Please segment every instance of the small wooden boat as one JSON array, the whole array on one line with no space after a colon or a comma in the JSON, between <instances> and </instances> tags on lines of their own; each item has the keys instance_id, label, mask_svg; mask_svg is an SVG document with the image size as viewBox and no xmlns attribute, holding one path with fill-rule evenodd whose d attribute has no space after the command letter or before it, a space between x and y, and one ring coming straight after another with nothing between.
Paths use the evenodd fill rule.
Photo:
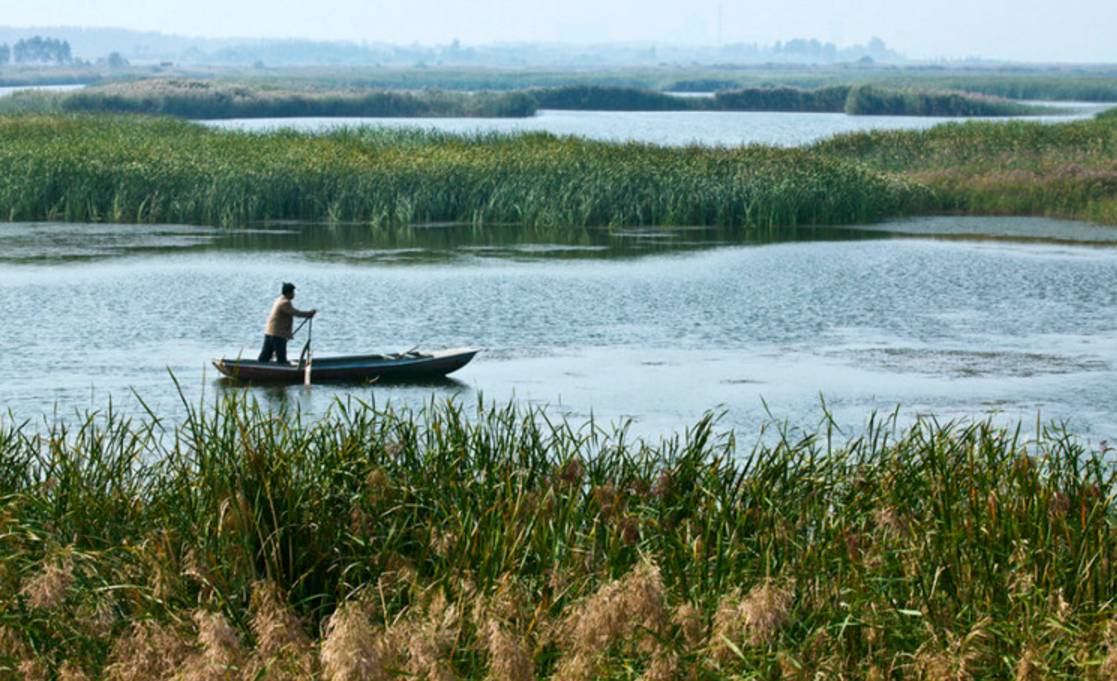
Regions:
<instances>
[{"instance_id":1,"label":"small wooden boat","mask_svg":"<svg viewBox=\"0 0 1117 681\"><path fill-rule=\"evenodd\" d=\"M443 377L465 366L478 353L479 349L462 348L427 352L410 351L396 354L377 354L313 358L311 364L311 382L407 381ZM305 364L291 362L284 364L251 360L222 358L213 360L214 366L224 375L234 379L251 382L288 383L304 383Z\"/></svg>"}]
</instances>

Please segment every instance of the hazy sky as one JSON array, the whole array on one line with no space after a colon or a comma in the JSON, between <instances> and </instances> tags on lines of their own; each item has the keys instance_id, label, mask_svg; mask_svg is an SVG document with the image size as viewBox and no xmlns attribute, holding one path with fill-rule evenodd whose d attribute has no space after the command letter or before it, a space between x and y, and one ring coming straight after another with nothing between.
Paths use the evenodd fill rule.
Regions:
<instances>
[{"instance_id":1,"label":"hazy sky","mask_svg":"<svg viewBox=\"0 0 1117 681\"><path fill-rule=\"evenodd\" d=\"M499 0L93 0L0 0L0 23L13 26L52 25L116 26L198 36L293 37L334 40L441 43L457 38L464 43L546 41L553 42L667 42L688 44L745 41L766 43L797 37L812 37L844 44L861 42L878 35L891 46L917 58L979 56L1022 60L1117 62L1117 0Z\"/></svg>"}]
</instances>

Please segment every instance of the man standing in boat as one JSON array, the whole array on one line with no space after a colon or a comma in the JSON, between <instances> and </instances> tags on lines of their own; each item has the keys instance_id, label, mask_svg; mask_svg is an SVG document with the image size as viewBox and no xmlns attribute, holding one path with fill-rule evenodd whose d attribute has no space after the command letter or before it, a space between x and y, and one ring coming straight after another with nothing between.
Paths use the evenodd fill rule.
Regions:
<instances>
[{"instance_id":1,"label":"man standing in boat","mask_svg":"<svg viewBox=\"0 0 1117 681\"><path fill-rule=\"evenodd\" d=\"M264 344L257 361L268 362L274 356L277 362L283 364L287 363L286 345L293 336L293 317L312 318L317 314L315 309L305 311L296 309L291 302L295 296L295 284L288 282L282 284L281 294L274 303L266 324Z\"/></svg>"}]
</instances>

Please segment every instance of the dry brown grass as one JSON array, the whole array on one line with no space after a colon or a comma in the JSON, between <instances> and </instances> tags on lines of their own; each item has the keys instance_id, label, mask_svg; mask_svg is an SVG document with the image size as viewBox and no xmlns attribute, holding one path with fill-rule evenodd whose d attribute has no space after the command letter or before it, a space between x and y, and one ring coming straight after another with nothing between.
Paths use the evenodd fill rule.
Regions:
<instances>
[{"instance_id":1,"label":"dry brown grass","mask_svg":"<svg viewBox=\"0 0 1117 681\"><path fill-rule=\"evenodd\" d=\"M36 609L54 610L60 607L65 600L69 589L74 580L72 557L68 555L51 560L45 561L40 565L40 571L23 585L20 592L27 600L29 606Z\"/></svg>"},{"instance_id":2,"label":"dry brown grass","mask_svg":"<svg viewBox=\"0 0 1117 681\"><path fill-rule=\"evenodd\" d=\"M222 613L198 610L193 613L193 619L197 628L197 639L200 649L187 658L179 678L183 681L230 681L238 678L246 660L246 653L238 634Z\"/></svg>"},{"instance_id":3,"label":"dry brown grass","mask_svg":"<svg viewBox=\"0 0 1117 681\"><path fill-rule=\"evenodd\" d=\"M791 586L780 584L773 580L767 579L756 585L742 599L738 590L721 598L714 620L710 651L717 660L725 662L735 657L733 647L752 646L764 646L772 643L779 631L788 621L793 600L793 592Z\"/></svg>"},{"instance_id":4,"label":"dry brown grass","mask_svg":"<svg viewBox=\"0 0 1117 681\"><path fill-rule=\"evenodd\" d=\"M110 681L149 681L155 679L168 679L174 676L194 650L183 632L175 626L149 620L135 623L128 634L117 639L110 652L108 664L104 671L104 677Z\"/></svg>"},{"instance_id":5,"label":"dry brown grass","mask_svg":"<svg viewBox=\"0 0 1117 681\"><path fill-rule=\"evenodd\" d=\"M563 623L563 656L556 672L556 678L568 681L592 678L608 649L617 643L629 644L642 652L651 652L658 647L652 634L662 632L668 620L662 579L657 566L645 561L620 579L607 583L583 603L573 608Z\"/></svg>"},{"instance_id":6,"label":"dry brown grass","mask_svg":"<svg viewBox=\"0 0 1117 681\"><path fill-rule=\"evenodd\" d=\"M1105 638L1106 654L1099 669L1099 677L1105 681L1117 681L1117 620L1109 621L1105 634Z\"/></svg>"},{"instance_id":7,"label":"dry brown grass","mask_svg":"<svg viewBox=\"0 0 1117 681\"><path fill-rule=\"evenodd\" d=\"M984 618L973 625L965 635L958 636L948 631L941 636L933 636L916 652L913 668L917 678L926 681L964 681L981 678L982 664L985 660L985 652L982 648L983 644L989 637L988 630L991 620Z\"/></svg>"},{"instance_id":8,"label":"dry brown grass","mask_svg":"<svg viewBox=\"0 0 1117 681\"><path fill-rule=\"evenodd\" d=\"M381 628L372 626L366 605L351 600L338 608L327 622L320 648L322 678L326 681L388 681L402 666L404 651L398 638Z\"/></svg>"},{"instance_id":9,"label":"dry brown grass","mask_svg":"<svg viewBox=\"0 0 1117 681\"><path fill-rule=\"evenodd\" d=\"M272 582L260 581L253 585L251 604L252 612L251 628L256 645L246 673L246 678L276 681L310 678L317 674L317 667L314 643L306 633L303 624L291 611L279 587Z\"/></svg>"},{"instance_id":10,"label":"dry brown grass","mask_svg":"<svg viewBox=\"0 0 1117 681\"><path fill-rule=\"evenodd\" d=\"M527 643L522 637L515 636L497 621L491 620L488 624L488 632L486 643L489 660L489 680L494 681L530 681L535 678L534 667Z\"/></svg>"}]
</instances>

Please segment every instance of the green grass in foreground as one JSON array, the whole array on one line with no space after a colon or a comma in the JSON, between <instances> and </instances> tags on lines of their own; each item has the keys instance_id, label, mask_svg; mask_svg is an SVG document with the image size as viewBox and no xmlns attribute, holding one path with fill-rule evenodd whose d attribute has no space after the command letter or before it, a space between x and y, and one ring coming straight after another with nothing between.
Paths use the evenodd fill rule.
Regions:
<instances>
[{"instance_id":1,"label":"green grass in foreground","mask_svg":"<svg viewBox=\"0 0 1117 681\"><path fill-rule=\"evenodd\" d=\"M901 179L888 178L858 164L805 151L754 147L733 149L665 148L640 144L613 144L545 135L461 137L436 133L362 128L322 134L229 132L165 118L83 116L0 116L0 215L9 220L61 219L70 221L165 222L230 225L268 219L334 220L386 224L444 221L568 226L673 224L757 227L865 222L919 210L930 194Z\"/></svg>"},{"instance_id":2,"label":"green grass in foreground","mask_svg":"<svg viewBox=\"0 0 1117 681\"><path fill-rule=\"evenodd\" d=\"M196 679L473 679L869 678L876 679L1114 678L1117 673L1117 475L1110 451L1087 452L1065 435L1047 434L1036 444L985 423L946 426L927 420L899 432L890 421L870 423L865 435L842 445L826 427L818 436L782 436L748 449L714 432L708 417L684 436L649 444L588 424L553 423L529 409L481 407L468 419L452 404L406 414L343 402L319 422L262 411L241 398L196 411L179 427L153 418L135 423L110 414L41 434L7 423L0 426L0 667L9 678L25 678Z\"/></svg>"}]
</instances>

